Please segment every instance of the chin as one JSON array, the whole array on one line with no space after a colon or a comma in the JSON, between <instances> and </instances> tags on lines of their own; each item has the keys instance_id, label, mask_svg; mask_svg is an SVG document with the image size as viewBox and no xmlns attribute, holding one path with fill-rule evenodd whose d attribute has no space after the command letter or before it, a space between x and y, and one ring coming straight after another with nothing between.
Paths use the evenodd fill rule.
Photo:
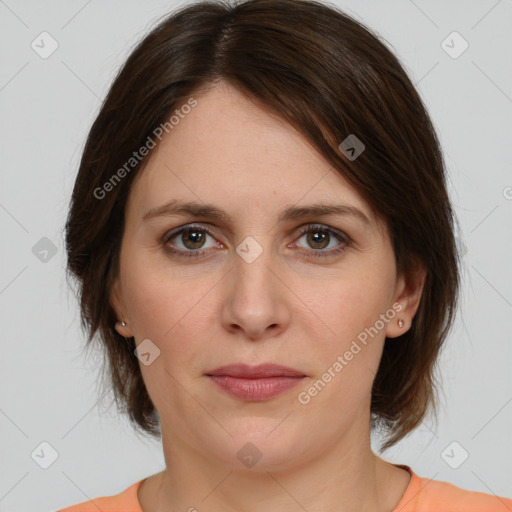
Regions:
<instances>
[{"instance_id":1,"label":"chin","mask_svg":"<svg viewBox=\"0 0 512 512\"><path fill-rule=\"evenodd\" d=\"M289 432L284 424L275 427L280 423L270 419L256 421L252 418L247 418L247 423L243 425L238 424L238 429L232 428L226 428L233 437L225 436L212 442L207 442L205 449L210 453L210 457L215 459L234 471L246 470L256 472L285 470L299 463L304 456L304 441Z\"/></svg>"}]
</instances>

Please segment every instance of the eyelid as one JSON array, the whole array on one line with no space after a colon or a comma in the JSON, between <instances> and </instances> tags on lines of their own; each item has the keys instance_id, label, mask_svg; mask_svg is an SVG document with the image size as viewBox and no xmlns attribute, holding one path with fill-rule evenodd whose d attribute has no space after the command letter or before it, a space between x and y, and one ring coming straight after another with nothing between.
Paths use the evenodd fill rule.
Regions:
<instances>
[{"instance_id":1,"label":"eyelid","mask_svg":"<svg viewBox=\"0 0 512 512\"><path fill-rule=\"evenodd\" d=\"M308 223L303 225L298 228L300 235L316 229L318 230L322 230L336 234L338 236L347 243L351 241L351 238L343 231L325 224L317 223Z\"/></svg>"},{"instance_id":2,"label":"eyelid","mask_svg":"<svg viewBox=\"0 0 512 512\"><path fill-rule=\"evenodd\" d=\"M310 222L297 227L294 232L298 231L297 235L294 237L294 241L287 245L288 248L291 244L297 244L297 240L307 233L317 230L331 233L341 242L344 247L340 248L335 248L327 250L320 250L299 248L305 251L312 253L316 253L315 256L323 256L327 257L344 251L345 249L353 244L352 238L343 231L325 224ZM179 235L185 231L195 229L205 232L217 241L217 243L223 244L217 240L211 228L205 224L197 223L192 223L183 225L165 233L162 239L162 245L167 246L170 240ZM191 250L186 251L179 249L169 249L172 253L200 255L205 252L209 252L209 248L205 249Z\"/></svg>"},{"instance_id":3,"label":"eyelid","mask_svg":"<svg viewBox=\"0 0 512 512\"><path fill-rule=\"evenodd\" d=\"M299 239L306 234L317 231L324 231L333 235L341 243L341 247L338 246L327 250L318 250L312 249L306 250L311 255L318 257L326 257L338 255L353 245L352 238L344 232L336 228L331 227L325 224L314 223L310 223L299 227L299 234L295 241L291 243L296 245L298 239Z\"/></svg>"},{"instance_id":4,"label":"eyelid","mask_svg":"<svg viewBox=\"0 0 512 512\"><path fill-rule=\"evenodd\" d=\"M326 224L315 222L307 222L293 229L292 233L296 232L299 234L303 234L311 229L317 228L336 233L342 238L346 239L347 242L351 241L351 237L344 231ZM198 229L203 230L212 236L214 236L214 230L206 223L189 223L165 232L163 239L168 240L185 229ZM212 223L213 228L218 229L222 229Z\"/></svg>"},{"instance_id":5,"label":"eyelid","mask_svg":"<svg viewBox=\"0 0 512 512\"><path fill-rule=\"evenodd\" d=\"M166 232L162 238L162 242L165 244L169 242L173 238L182 233L183 231L195 229L205 232L213 238L215 238L215 236L212 229L204 225L198 224L187 224L182 226L181 226L170 231Z\"/></svg>"}]
</instances>

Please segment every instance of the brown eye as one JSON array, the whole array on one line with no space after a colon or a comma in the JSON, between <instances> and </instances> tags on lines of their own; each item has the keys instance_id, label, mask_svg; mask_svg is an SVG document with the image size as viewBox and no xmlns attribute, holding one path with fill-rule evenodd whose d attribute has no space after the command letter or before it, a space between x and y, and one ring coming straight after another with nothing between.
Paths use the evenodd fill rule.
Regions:
<instances>
[{"instance_id":1,"label":"brown eye","mask_svg":"<svg viewBox=\"0 0 512 512\"><path fill-rule=\"evenodd\" d=\"M301 230L301 235L298 239L305 237L310 250L307 255L315 257L326 257L338 254L345 250L350 244L351 241L349 237L343 233L326 226L318 225L313 225ZM325 250L332 242L333 246L331 249Z\"/></svg>"},{"instance_id":2,"label":"brown eye","mask_svg":"<svg viewBox=\"0 0 512 512\"><path fill-rule=\"evenodd\" d=\"M214 242L209 247L205 245L207 237L213 238L209 230L203 227L195 226L183 226L164 237L163 245L164 245L167 251L180 256L201 256L211 248L216 246Z\"/></svg>"},{"instance_id":3,"label":"brown eye","mask_svg":"<svg viewBox=\"0 0 512 512\"><path fill-rule=\"evenodd\" d=\"M205 241L205 236L204 231L194 228L188 228L180 233L181 237L180 239L183 243L188 249L200 249Z\"/></svg>"},{"instance_id":4,"label":"brown eye","mask_svg":"<svg viewBox=\"0 0 512 512\"><path fill-rule=\"evenodd\" d=\"M315 229L306 233L306 238L308 243L312 248L317 249L324 249L328 245L330 240L330 236L326 230Z\"/></svg>"}]
</instances>

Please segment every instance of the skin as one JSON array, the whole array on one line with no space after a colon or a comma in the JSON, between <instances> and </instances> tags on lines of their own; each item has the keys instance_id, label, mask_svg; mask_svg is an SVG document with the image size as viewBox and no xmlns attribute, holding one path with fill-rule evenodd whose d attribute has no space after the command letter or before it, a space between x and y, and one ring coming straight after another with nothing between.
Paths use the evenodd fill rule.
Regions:
<instances>
[{"instance_id":1,"label":"skin","mask_svg":"<svg viewBox=\"0 0 512 512\"><path fill-rule=\"evenodd\" d=\"M124 326L115 325L121 335L135 338L136 345L149 338L161 353L149 366L139 363L148 392L160 415L166 470L144 480L137 495L144 512L188 510L240 512L296 512L301 506L310 511L392 511L407 488L410 473L375 456L370 447L370 406L371 390L386 338L402 335L410 326L420 300L425 276L423 269L408 276L397 274L393 250L386 227L371 216L369 205L296 130L226 83L222 82L194 96L199 104L156 146L144 170L134 180L127 203L119 275L112 290L111 303ZM307 376L300 385L268 401L252 402L229 397L204 374L220 366L238 362L253 364L270 361L300 370ZM398 303L403 307L307 405L299 403L298 392L308 390L350 347L353 339ZM143 222L144 213L173 199L212 203L232 216L232 222L193 216L161 216ZM314 216L278 223L278 215L288 206L305 206L319 201L356 206L369 217L370 226L351 216ZM297 229L314 223L347 234L353 242L335 255L332 250L345 244L332 233L326 243ZM250 235L261 245L262 253L249 264L235 250ZM239 460L236 453L249 441L263 454L260 460L250 469ZM184 232L167 241L163 235L191 223L211 230L211 235L203 231L203 244ZM182 258L165 251L165 246L186 252L207 251L198 257ZM311 255L322 251L332 255L317 259ZM406 323L399 329L398 317Z\"/></svg>"}]
</instances>

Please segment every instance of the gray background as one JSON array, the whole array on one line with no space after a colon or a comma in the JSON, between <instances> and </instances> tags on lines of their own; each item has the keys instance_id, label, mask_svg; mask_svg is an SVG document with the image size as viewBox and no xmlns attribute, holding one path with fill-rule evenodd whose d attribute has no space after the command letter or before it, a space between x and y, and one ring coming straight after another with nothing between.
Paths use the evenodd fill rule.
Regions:
<instances>
[{"instance_id":1,"label":"gray background","mask_svg":"<svg viewBox=\"0 0 512 512\"><path fill-rule=\"evenodd\" d=\"M82 351L84 341L79 326L77 304L66 283L63 229L70 194L86 134L117 70L135 44L159 18L179 5L171 1L26 1L0 0L0 70L1 146L0 225L1 229L0 316L2 335L0 373L0 510L46 511L121 491L131 484L164 468L160 444L136 435L114 409L101 410L97 390L99 354L86 358ZM512 112L511 1L442 1L398 0L386 1L337 1L338 5L382 35L406 66L430 112L442 144L450 177L450 191L462 228L460 242L465 251L461 313L440 361L443 390L439 425L428 420L407 439L383 454L387 460L410 465L419 476L448 481L465 488L512 497L512 387L510 365L512 358L512 269L512 229L511 116ZM50 40L40 41L45 30L58 42L58 49L45 60L31 48L31 43L50 49ZM47 470L39 466L51 452L39 444L46 441L59 455ZM454 59L463 42L449 35L456 30L470 46ZM56 254L43 251L55 245ZM463 463L464 449L470 455Z\"/></svg>"}]
</instances>

